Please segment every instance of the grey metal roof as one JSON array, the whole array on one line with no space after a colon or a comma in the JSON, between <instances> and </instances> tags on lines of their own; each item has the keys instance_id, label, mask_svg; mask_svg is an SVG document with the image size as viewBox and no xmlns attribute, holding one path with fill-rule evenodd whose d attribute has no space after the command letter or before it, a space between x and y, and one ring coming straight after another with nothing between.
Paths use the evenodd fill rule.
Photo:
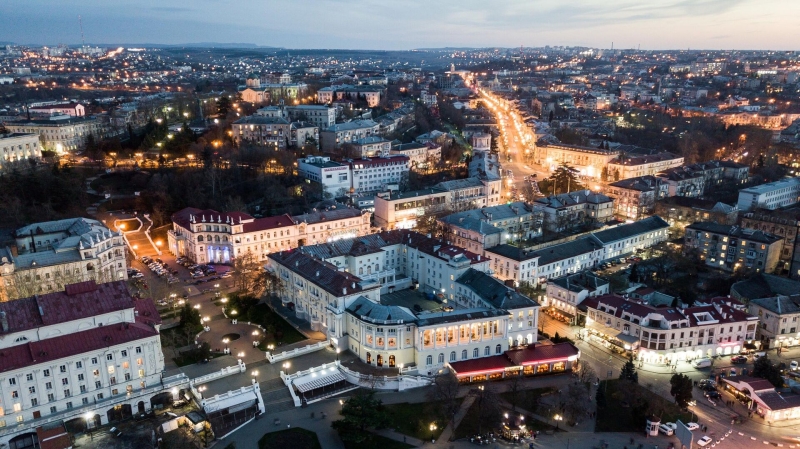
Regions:
<instances>
[{"instance_id":1,"label":"grey metal roof","mask_svg":"<svg viewBox=\"0 0 800 449\"><path fill-rule=\"evenodd\" d=\"M653 231L669 228L669 224L658 216L652 216L633 223L625 224L609 229L593 233L592 235L602 243L608 243L618 241L636 235L638 235Z\"/></svg>"},{"instance_id":2,"label":"grey metal roof","mask_svg":"<svg viewBox=\"0 0 800 449\"><path fill-rule=\"evenodd\" d=\"M451 191L460 189L478 187L482 187L483 185L482 180L475 178L467 178L463 179L459 179L441 182L434 187L449 191Z\"/></svg>"},{"instance_id":3,"label":"grey metal roof","mask_svg":"<svg viewBox=\"0 0 800 449\"><path fill-rule=\"evenodd\" d=\"M712 222L697 222L685 228L689 229L740 238L757 242L771 244L783 238L758 230L745 229L735 225L725 225Z\"/></svg>"},{"instance_id":4,"label":"grey metal roof","mask_svg":"<svg viewBox=\"0 0 800 449\"><path fill-rule=\"evenodd\" d=\"M451 312L435 312L419 314L417 317L417 326L422 326L476 319L507 316L509 312L502 309L480 308L473 308L471 309L457 309Z\"/></svg>"},{"instance_id":5,"label":"grey metal roof","mask_svg":"<svg viewBox=\"0 0 800 449\"><path fill-rule=\"evenodd\" d=\"M596 275L590 271L583 271L583 272L571 274L553 279L549 280L548 282L559 286L570 291L576 292L580 292L584 290L593 291L610 283L606 280Z\"/></svg>"},{"instance_id":6,"label":"grey metal roof","mask_svg":"<svg viewBox=\"0 0 800 449\"><path fill-rule=\"evenodd\" d=\"M751 303L762 307L770 311L779 315L784 314L794 314L800 312L800 293L790 296L779 296L767 298L763 298L751 300Z\"/></svg>"},{"instance_id":7,"label":"grey metal roof","mask_svg":"<svg viewBox=\"0 0 800 449\"><path fill-rule=\"evenodd\" d=\"M731 292L746 300L752 300L760 298L766 298L778 295L794 295L800 292L800 282L786 278L769 274L759 273L746 280L735 283L731 288Z\"/></svg>"},{"instance_id":8,"label":"grey metal roof","mask_svg":"<svg viewBox=\"0 0 800 449\"><path fill-rule=\"evenodd\" d=\"M499 309L516 309L526 307L534 307L540 305L536 301L511 289L499 280L483 272L470 268L463 273L457 280L457 283L471 290L475 293L489 306Z\"/></svg>"},{"instance_id":9,"label":"grey metal roof","mask_svg":"<svg viewBox=\"0 0 800 449\"><path fill-rule=\"evenodd\" d=\"M360 296L347 307L346 311L356 317L369 321L376 321L380 322L387 321L401 321L407 323L412 323L416 321L416 317L410 310L405 307L379 304L371 301L364 296Z\"/></svg>"},{"instance_id":10,"label":"grey metal roof","mask_svg":"<svg viewBox=\"0 0 800 449\"><path fill-rule=\"evenodd\" d=\"M541 266L592 252L603 248L603 244L592 235L569 242L537 250L535 253L539 256L538 265Z\"/></svg>"}]
</instances>

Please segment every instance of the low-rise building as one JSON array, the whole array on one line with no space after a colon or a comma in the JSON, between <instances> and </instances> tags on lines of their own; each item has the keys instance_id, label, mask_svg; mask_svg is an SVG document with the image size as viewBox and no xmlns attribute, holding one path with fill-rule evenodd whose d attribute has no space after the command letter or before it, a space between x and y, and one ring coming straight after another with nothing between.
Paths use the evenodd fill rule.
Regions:
<instances>
[{"instance_id":1,"label":"low-rise building","mask_svg":"<svg viewBox=\"0 0 800 449\"><path fill-rule=\"evenodd\" d=\"M587 338L600 340L635 355L637 359L650 363L672 363L706 357L737 354L750 342L755 339L758 317L749 315L745 312L721 300L708 305L681 308L653 306L612 294L586 298L578 308L586 316L586 327L582 332Z\"/></svg>"},{"instance_id":2,"label":"low-rise building","mask_svg":"<svg viewBox=\"0 0 800 449\"><path fill-rule=\"evenodd\" d=\"M739 191L738 204L739 210L746 212L757 208L772 210L792 205L797 204L800 199L800 177L792 177L773 182L746 188Z\"/></svg>"},{"instance_id":3,"label":"low-rise building","mask_svg":"<svg viewBox=\"0 0 800 449\"><path fill-rule=\"evenodd\" d=\"M405 155L409 158L412 169L417 171L426 169L431 165L435 165L441 161L441 146L430 142L423 143L415 142L396 145L391 148L391 154Z\"/></svg>"},{"instance_id":4,"label":"low-rise building","mask_svg":"<svg viewBox=\"0 0 800 449\"><path fill-rule=\"evenodd\" d=\"M638 220L650 215L654 212L654 207L657 201L668 196L668 184L664 182L659 178L654 176L649 175L640 177L626 179L615 182L609 184L608 194L614 201L614 214L624 219Z\"/></svg>"},{"instance_id":5,"label":"low-rise building","mask_svg":"<svg viewBox=\"0 0 800 449\"><path fill-rule=\"evenodd\" d=\"M289 145L299 149L305 145L312 145L317 149L319 149L319 128L315 125L309 122L298 122L300 121L290 123L290 132Z\"/></svg>"},{"instance_id":6,"label":"low-rise building","mask_svg":"<svg viewBox=\"0 0 800 449\"><path fill-rule=\"evenodd\" d=\"M8 132L18 134L35 134L41 137L41 150L54 151L59 154L84 150L89 134L93 136L96 141L115 136L125 132L113 128L99 118L86 116L76 117L65 115L58 115L45 119L29 120L18 122L9 122L4 125Z\"/></svg>"},{"instance_id":7,"label":"low-rise building","mask_svg":"<svg viewBox=\"0 0 800 449\"><path fill-rule=\"evenodd\" d=\"M235 258L250 252L260 261L267 261L267 254L278 251L286 251L302 246L367 234L370 229L370 213L348 208L314 212L293 217L287 214L272 217L256 218L241 212L220 212L208 209L185 208L172 215L173 229L168 232L168 250L176 256L184 256L197 263L229 263Z\"/></svg>"},{"instance_id":8,"label":"low-rise building","mask_svg":"<svg viewBox=\"0 0 800 449\"><path fill-rule=\"evenodd\" d=\"M7 133L2 133L0 136L0 149L2 149L2 153L0 153L0 171L12 167L18 162L22 161L26 162L30 160L41 160L42 157L39 136L35 134Z\"/></svg>"},{"instance_id":9,"label":"low-rise building","mask_svg":"<svg viewBox=\"0 0 800 449\"><path fill-rule=\"evenodd\" d=\"M604 260L614 259L622 256L626 256L656 245L667 240L669 224L656 215L631 223L627 223L592 233L593 237L599 241L604 247Z\"/></svg>"},{"instance_id":10,"label":"low-rise building","mask_svg":"<svg viewBox=\"0 0 800 449\"><path fill-rule=\"evenodd\" d=\"M127 279L127 270L126 249L122 233L112 231L98 221L84 218L35 223L18 229L14 233L15 241L15 251L7 247L0 250L0 279L2 279L2 297L6 299L18 298L64 290L65 285L91 280L101 283Z\"/></svg>"},{"instance_id":11,"label":"low-rise building","mask_svg":"<svg viewBox=\"0 0 800 449\"><path fill-rule=\"evenodd\" d=\"M797 210L778 211L759 210L743 214L741 218L741 226L748 229L759 230L783 238L783 247L780 253L780 261L776 270L778 274L788 273L791 278L800 280L800 233L800 215Z\"/></svg>"},{"instance_id":12,"label":"low-rise building","mask_svg":"<svg viewBox=\"0 0 800 449\"><path fill-rule=\"evenodd\" d=\"M46 442L34 443L36 428L53 421L66 422L77 420L81 426L92 428L130 417L135 413L148 413L165 390L176 386L163 376L164 362L159 335L161 320L152 300L132 297L124 281L101 284L88 281L66 286L64 291L37 295L0 303L0 350L4 355L0 370L0 397L3 412L0 418L0 444L10 447L48 447ZM188 384L188 378L180 375L182 387ZM172 402L173 394L167 390L168 401Z\"/></svg>"},{"instance_id":13,"label":"low-rise building","mask_svg":"<svg viewBox=\"0 0 800 449\"><path fill-rule=\"evenodd\" d=\"M349 122L333 125L320 132L321 144L322 150L326 152L332 152L343 144L347 144L355 143L362 139L379 134L379 124L371 120L355 120Z\"/></svg>"},{"instance_id":14,"label":"low-rise building","mask_svg":"<svg viewBox=\"0 0 800 449\"><path fill-rule=\"evenodd\" d=\"M298 175L308 180L321 184L324 193L328 196L340 196L349 194L352 186L352 178L350 172L350 168L347 164L331 161L330 157L316 156L311 156L298 159Z\"/></svg>"},{"instance_id":15,"label":"low-rise building","mask_svg":"<svg viewBox=\"0 0 800 449\"><path fill-rule=\"evenodd\" d=\"M612 149L603 149L562 144L537 144L533 153L535 163L548 167L550 171L555 170L560 164L566 164L578 170L582 176L599 179L602 175L603 171L611 161L618 157L620 151Z\"/></svg>"},{"instance_id":16,"label":"low-rise building","mask_svg":"<svg viewBox=\"0 0 800 449\"><path fill-rule=\"evenodd\" d=\"M247 143L270 146L276 149L285 149L289 142L291 135L289 122L284 118L253 115L236 120L232 125L233 140L238 146L243 143Z\"/></svg>"},{"instance_id":17,"label":"low-rise building","mask_svg":"<svg viewBox=\"0 0 800 449\"><path fill-rule=\"evenodd\" d=\"M685 167L678 167L658 173L657 177L668 186L668 191L667 196L672 197L676 196L689 197L699 197L703 195L706 185L706 179L704 172L690 170Z\"/></svg>"},{"instance_id":18,"label":"low-rise building","mask_svg":"<svg viewBox=\"0 0 800 449\"><path fill-rule=\"evenodd\" d=\"M768 349L790 347L800 345L800 292L789 295L782 295L753 299L748 302L748 310L751 315L758 317L760 324L758 331L758 339L761 343L761 347Z\"/></svg>"},{"instance_id":19,"label":"low-rise building","mask_svg":"<svg viewBox=\"0 0 800 449\"><path fill-rule=\"evenodd\" d=\"M28 110L32 115L44 116L61 115L66 115L74 117L80 117L85 116L85 108L82 104L74 102L70 102L68 103L58 103L33 106L29 107Z\"/></svg>"},{"instance_id":20,"label":"low-rise building","mask_svg":"<svg viewBox=\"0 0 800 449\"><path fill-rule=\"evenodd\" d=\"M625 179L651 175L673 168L682 166L685 158L666 152L640 156L627 156L623 158L618 157L608 163L608 168L609 178L614 179Z\"/></svg>"},{"instance_id":21,"label":"low-rise building","mask_svg":"<svg viewBox=\"0 0 800 449\"><path fill-rule=\"evenodd\" d=\"M587 223L604 223L612 219L614 214L614 201L609 197L587 189L537 199L536 204L542 207L544 215L544 227L550 231L557 232Z\"/></svg>"},{"instance_id":22,"label":"low-rise building","mask_svg":"<svg viewBox=\"0 0 800 449\"><path fill-rule=\"evenodd\" d=\"M549 312L568 319L570 323L575 324L578 315L577 308L586 298L609 294L609 281L587 270L551 279L546 282L546 294L541 307L550 308Z\"/></svg>"},{"instance_id":23,"label":"low-rise building","mask_svg":"<svg viewBox=\"0 0 800 449\"><path fill-rule=\"evenodd\" d=\"M747 376L732 376L721 379L725 390L732 394L746 406L748 410L758 415L769 423L800 418L800 395L792 393L780 392L766 379Z\"/></svg>"},{"instance_id":24,"label":"low-rise building","mask_svg":"<svg viewBox=\"0 0 800 449\"><path fill-rule=\"evenodd\" d=\"M330 107L323 105L292 105L285 108L289 118L293 121L302 121L309 122L322 129L326 129L335 124L336 120L336 108Z\"/></svg>"},{"instance_id":25,"label":"low-rise building","mask_svg":"<svg viewBox=\"0 0 800 449\"><path fill-rule=\"evenodd\" d=\"M349 100L353 101L364 100L369 108L378 107L385 91L382 87L372 86L336 85L322 88L317 91L317 102L323 104L330 104L337 101Z\"/></svg>"},{"instance_id":26,"label":"low-rise building","mask_svg":"<svg viewBox=\"0 0 800 449\"><path fill-rule=\"evenodd\" d=\"M655 213L666 220L670 225L689 224L701 221L709 221L727 225L734 225L738 220L738 210L735 205L733 206L720 202L705 200L699 198L683 197L678 196L665 198L656 202L655 207Z\"/></svg>"},{"instance_id":27,"label":"low-rise building","mask_svg":"<svg viewBox=\"0 0 800 449\"><path fill-rule=\"evenodd\" d=\"M751 270L758 272L772 273L778 264L783 242L781 237L759 231L750 230L733 225L726 225L710 222L698 222L686 227L684 239L684 252L695 251L700 259L704 261L706 265L728 271Z\"/></svg>"},{"instance_id":28,"label":"low-rise building","mask_svg":"<svg viewBox=\"0 0 800 449\"><path fill-rule=\"evenodd\" d=\"M397 189L403 183L407 181L410 164L409 160L406 156L400 155L388 155L380 157L347 160L351 173L352 186L351 191L357 193L361 193L379 191L385 191L388 186L392 185Z\"/></svg>"},{"instance_id":29,"label":"low-rise building","mask_svg":"<svg viewBox=\"0 0 800 449\"><path fill-rule=\"evenodd\" d=\"M543 213L540 207L529 205L523 202L516 202L508 204L470 210L452 214L438 220L444 231L444 237L448 242L478 254L484 254L484 249L510 242L529 239L541 236L542 232Z\"/></svg>"},{"instance_id":30,"label":"low-rise building","mask_svg":"<svg viewBox=\"0 0 800 449\"><path fill-rule=\"evenodd\" d=\"M356 152L362 158L382 157L391 153L391 142L380 136L371 136L356 140L353 144Z\"/></svg>"}]
</instances>

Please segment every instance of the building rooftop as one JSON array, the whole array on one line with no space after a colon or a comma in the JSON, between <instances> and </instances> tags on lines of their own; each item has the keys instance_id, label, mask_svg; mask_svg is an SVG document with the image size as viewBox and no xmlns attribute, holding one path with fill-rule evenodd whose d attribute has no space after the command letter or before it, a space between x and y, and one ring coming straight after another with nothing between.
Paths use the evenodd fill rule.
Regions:
<instances>
[{"instance_id":1,"label":"building rooftop","mask_svg":"<svg viewBox=\"0 0 800 449\"><path fill-rule=\"evenodd\" d=\"M488 305L495 308L509 310L528 307L539 307L538 302L526 296L519 293L507 286L501 281L483 272L470 268L463 273L457 280L458 283L470 289Z\"/></svg>"},{"instance_id":2,"label":"building rooftop","mask_svg":"<svg viewBox=\"0 0 800 449\"><path fill-rule=\"evenodd\" d=\"M800 185L800 178L796 177L789 178L785 178L780 180L743 189L740 190L740 193L761 194L788 187L798 185Z\"/></svg>"},{"instance_id":3,"label":"building rooftop","mask_svg":"<svg viewBox=\"0 0 800 449\"><path fill-rule=\"evenodd\" d=\"M271 117L259 115L253 115L238 119L232 124L247 125L245 124L264 125L268 125L272 124L281 125L289 125L289 123L286 119L279 117Z\"/></svg>"},{"instance_id":4,"label":"building rooftop","mask_svg":"<svg viewBox=\"0 0 800 449\"><path fill-rule=\"evenodd\" d=\"M624 224L608 229L592 233L592 236L604 244L610 243L634 236L654 231L668 229L670 225L658 216L652 216L632 223Z\"/></svg>"},{"instance_id":5,"label":"building rooftop","mask_svg":"<svg viewBox=\"0 0 800 449\"><path fill-rule=\"evenodd\" d=\"M800 293L789 296L778 296L766 298L760 298L751 300L750 303L764 308L778 315L787 314L793 314L800 313Z\"/></svg>"},{"instance_id":6,"label":"building rooftop","mask_svg":"<svg viewBox=\"0 0 800 449\"><path fill-rule=\"evenodd\" d=\"M571 274L553 279L552 279L547 282L553 284L572 292L579 292L586 290L592 292L610 283L607 280L597 275L590 271L583 271L583 272Z\"/></svg>"},{"instance_id":7,"label":"building rooftop","mask_svg":"<svg viewBox=\"0 0 800 449\"><path fill-rule=\"evenodd\" d=\"M593 192L587 189L588 190L583 190L575 191L563 194L553 195L546 197L537 199L536 203L545 207L554 208L556 209L573 206L581 204L595 204L610 203L614 201L611 198L602 194Z\"/></svg>"},{"instance_id":8,"label":"building rooftop","mask_svg":"<svg viewBox=\"0 0 800 449\"><path fill-rule=\"evenodd\" d=\"M338 269L335 265L316 258L299 250L294 250L269 254L268 258L273 260L318 286L336 297L340 297L381 287L376 283L364 284L361 279L350 273Z\"/></svg>"},{"instance_id":9,"label":"building rooftop","mask_svg":"<svg viewBox=\"0 0 800 449\"><path fill-rule=\"evenodd\" d=\"M378 125L377 123L371 120L356 120L348 122L339 124L334 124L325 131L334 132L339 132L351 130L363 129L377 127Z\"/></svg>"},{"instance_id":10,"label":"building rooftop","mask_svg":"<svg viewBox=\"0 0 800 449\"><path fill-rule=\"evenodd\" d=\"M713 222L696 222L686 227L688 229L739 238L761 243L771 244L781 240L783 238L757 230L746 229L736 225L726 225Z\"/></svg>"},{"instance_id":11,"label":"building rooftop","mask_svg":"<svg viewBox=\"0 0 800 449\"><path fill-rule=\"evenodd\" d=\"M746 301L750 301L761 298L766 298L781 295L787 296L797 294L800 290L800 281L790 279L783 277L762 273L758 273L748 279L734 283L731 288L731 294L740 297Z\"/></svg>"},{"instance_id":12,"label":"building rooftop","mask_svg":"<svg viewBox=\"0 0 800 449\"><path fill-rule=\"evenodd\" d=\"M347 312L365 321L369 321L380 324L389 324L386 322L407 323L413 323L416 319L415 315L407 308L402 306L378 304L362 296L351 303L346 309Z\"/></svg>"}]
</instances>

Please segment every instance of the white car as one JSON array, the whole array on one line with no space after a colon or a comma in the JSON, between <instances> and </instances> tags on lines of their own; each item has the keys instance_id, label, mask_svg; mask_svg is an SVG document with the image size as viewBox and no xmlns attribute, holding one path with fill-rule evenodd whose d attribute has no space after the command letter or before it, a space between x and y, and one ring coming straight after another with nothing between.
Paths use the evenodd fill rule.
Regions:
<instances>
[{"instance_id":1,"label":"white car","mask_svg":"<svg viewBox=\"0 0 800 449\"><path fill-rule=\"evenodd\" d=\"M678 429L677 428L677 425L674 423L672 422L668 422L664 424L674 430Z\"/></svg>"},{"instance_id":2,"label":"white car","mask_svg":"<svg viewBox=\"0 0 800 449\"><path fill-rule=\"evenodd\" d=\"M796 361L791 361L789 366L790 368L790 370L794 371L798 370L798 362Z\"/></svg>"},{"instance_id":3,"label":"white car","mask_svg":"<svg viewBox=\"0 0 800 449\"><path fill-rule=\"evenodd\" d=\"M697 423L691 422L685 424L688 429L692 431L695 430L699 429L700 427Z\"/></svg>"},{"instance_id":4,"label":"white car","mask_svg":"<svg viewBox=\"0 0 800 449\"><path fill-rule=\"evenodd\" d=\"M710 437L706 436L704 436L697 441L697 445L701 447L703 447L711 443L712 441L712 439Z\"/></svg>"}]
</instances>

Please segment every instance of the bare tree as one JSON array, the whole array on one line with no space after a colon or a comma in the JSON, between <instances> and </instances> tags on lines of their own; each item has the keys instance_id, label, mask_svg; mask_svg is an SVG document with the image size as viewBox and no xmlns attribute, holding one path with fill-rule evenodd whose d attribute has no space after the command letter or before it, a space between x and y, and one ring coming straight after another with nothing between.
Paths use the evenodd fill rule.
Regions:
<instances>
[{"instance_id":1,"label":"bare tree","mask_svg":"<svg viewBox=\"0 0 800 449\"><path fill-rule=\"evenodd\" d=\"M443 414L448 417L451 424L454 423L455 416L460 409L461 403L459 396L460 385L457 378L451 370L446 373L437 374L434 379L432 386L427 395L429 400L440 403L440 409Z\"/></svg>"},{"instance_id":2,"label":"bare tree","mask_svg":"<svg viewBox=\"0 0 800 449\"><path fill-rule=\"evenodd\" d=\"M250 295L258 297L263 293L266 286L266 275L262 265L254 253L248 251L238 256L234 260L233 267L231 271L234 283L240 292Z\"/></svg>"},{"instance_id":3,"label":"bare tree","mask_svg":"<svg viewBox=\"0 0 800 449\"><path fill-rule=\"evenodd\" d=\"M474 396L478 409L478 421L479 433L482 433L484 426L491 427L499 422L500 410L500 400L499 396L495 390L494 384L490 383L483 383L469 393Z\"/></svg>"},{"instance_id":4,"label":"bare tree","mask_svg":"<svg viewBox=\"0 0 800 449\"><path fill-rule=\"evenodd\" d=\"M372 374L367 375L362 375L360 378L360 384L365 387L371 390L375 390L384 385L385 383L385 376L379 376Z\"/></svg>"},{"instance_id":5,"label":"bare tree","mask_svg":"<svg viewBox=\"0 0 800 449\"><path fill-rule=\"evenodd\" d=\"M590 403L590 398L588 390L583 385L577 384L571 384L562 392L560 400L562 405L562 409L569 423L573 424L577 424L580 417L585 415Z\"/></svg>"},{"instance_id":6,"label":"bare tree","mask_svg":"<svg viewBox=\"0 0 800 449\"><path fill-rule=\"evenodd\" d=\"M518 404L519 398L519 394L523 389L523 377L520 370L515 375L511 375L505 382L508 388L508 392L511 393L509 402L512 406L512 411L516 411L516 407Z\"/></svg>"},{"instance_id":7,"label":"bare tree","mask_svg":"<svg viewBox=\"0 0 800 449\"><path fill-rule=\"evenodd\" d=\"M582 361L579 365L578 371L576 373L581 384L591 384L595 382L598 377L596 372L586 361Z\"/></svg>"}]
</instances>

